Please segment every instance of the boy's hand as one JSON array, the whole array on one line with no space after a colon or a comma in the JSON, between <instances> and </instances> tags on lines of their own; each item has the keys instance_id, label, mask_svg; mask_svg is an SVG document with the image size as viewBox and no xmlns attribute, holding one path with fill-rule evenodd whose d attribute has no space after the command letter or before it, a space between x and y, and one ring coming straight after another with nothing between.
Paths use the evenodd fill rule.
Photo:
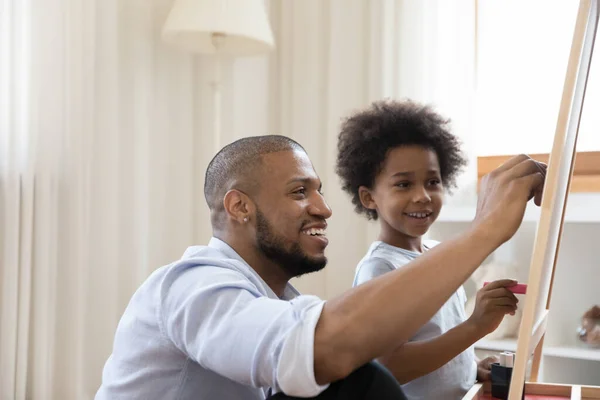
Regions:
<instances>
[{"instance_id":1,"label":"boy's hand","mask_svg":"<svg viewBox=\"0 0 600 400\"><path fill-rule=\"evenodd\" d=\"M479 361L477 364L477 381L482 382L491 380L491 364L499 362L499 358L495 356L491 356Z\"/></svg>"},{"instance_id":2,"label":"boy's hand","mask_svg":"<svg viewBox=\"0 0 600 400\"><path fill-rule=\"evenodd\" d=\"M492 282L477 292L475 309L468 322L472 324L482 337L494 331L500 324L506 314L514 315L517 308L518 300L515 295L506 288L518 283L513 280L506 279Z\"/></svg>"}]
</instances>

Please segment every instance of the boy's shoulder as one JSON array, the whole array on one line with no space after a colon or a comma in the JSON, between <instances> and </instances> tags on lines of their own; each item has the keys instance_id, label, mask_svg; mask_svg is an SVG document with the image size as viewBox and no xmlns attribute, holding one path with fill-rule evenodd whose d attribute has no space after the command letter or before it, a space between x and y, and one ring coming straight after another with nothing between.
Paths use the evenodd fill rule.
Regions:
<instances>
[{"instance_id":1,"label":"boy's shoulder","mask_svg":"<svg viewBox=\"0 0 600 400\"><path fill-rule=\"evenodd\" d=\"M359 263L359 266L366 264L370 264L382 262L392 266L398 267L413 260L419 256L419 253L396 247L381 241L373 241ZM439 244L440 242L436 240L424 240L423 244L426 250L429 250Z\"/></svg>"},{"instance_id":2,"label":"boy's shoulder","mask_svg":"<svg viewBox=\"0 0 600 400\"><path fill-rule=\"evenodd\" d=\"M430 249L436 246L442 242L432 239L425 239L427 240L423 240L423 245L428 249Z\"/></svg>"},{"instance_id":3,"label":"boy's shoulder","mask_svg":"<svg viewBox=\"0 0 600 400\"><path fill-rule=\"evenodd\" d=\"M414 252L393 246L381 241L372 242L367 251L356 267L355 276L353 286L357 285L381 275L399 268L407 264L419 256L419 253ZM433 240L423 241L423 244L427 250L435 246L440 242Z\"/></svg>"},{"instance_id":4,"label":"boy's shoulder","mask_svg":"<svg viewBox=\"0 0 600 400\"><path fill-rule=\"evenodd\" d=\"M411 255L415 254L414 252L393 246L381 241L374 241L370 246L365 256L365 257L374 256L383 253L383 254L390 253ZM436 246L442 242L434 239L426 239L422 242L424 249L428 250Z\"/></svg>"},{"instance_id":5,"label":"boy's shoulder","mask_svg":"<svg viewBox=\"0 0 600 400\"><path fill-rule=\"evenodd\" d=\"M412 257L412 252L393 246L381 241L374 241L370 246L367 252L363 258L363 262L364 261L375 259L382 259L386 260L392 264L396 264L398 261L405 260L409 260L414 257Z\"/></svg>"}]
</instances>

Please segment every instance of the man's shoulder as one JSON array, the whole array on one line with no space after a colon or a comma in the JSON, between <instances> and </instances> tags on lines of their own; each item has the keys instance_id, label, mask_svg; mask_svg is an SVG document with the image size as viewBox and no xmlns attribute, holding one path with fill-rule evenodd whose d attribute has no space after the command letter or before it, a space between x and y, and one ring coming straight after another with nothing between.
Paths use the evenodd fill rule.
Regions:
<instances>
[{"instance_id":1,"label":"man's shoulder","mask_svg":"<svg viewBox=\"0 0 600 400\"><path fill-rule=\"evenodd\" d=\"M194 248L189 248L181 259L174 262L166 266L165 276L171 279L177 279L181 278L194 280L197 284L215 284L221 281L252 281L254 277L248 266L238 259L228 257L216 250L206 246L194 246Z\"/></svg>"},{"instance_id":2,"label":"man's shoulder","mask_svg":"<svg viewBox=\"0 0 600 400\"><path fill-rule=\"evenodd\" d=\"M230 248L217 248L210 246L192 246L187 249L181 259L166 266L167 270L163 274L161 285L164 291L170 289L177 280L177 287L190 286L199 289L203 287L208 287L215 290L219 288L236 288L250 291L256 297L265 297L278 298L254 269Z\"/></svg>"},{"instance_id":3,"label":"man's shoulder","mask_svg":"<svg viewBox=\"0 0 600 400\"><path fill-rule=\"evenodd\" d=\"M192 258L205 257L209 257L213 258L220 259L226 258L225 254L219 249L208 245L193 245L186 248L180 260L184 260Z\"/></svg>"}]
</instances>

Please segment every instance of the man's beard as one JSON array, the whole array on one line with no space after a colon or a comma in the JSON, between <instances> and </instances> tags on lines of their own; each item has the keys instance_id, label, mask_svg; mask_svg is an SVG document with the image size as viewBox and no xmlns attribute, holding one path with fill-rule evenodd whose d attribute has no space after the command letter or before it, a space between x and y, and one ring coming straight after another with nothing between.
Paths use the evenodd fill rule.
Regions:
<instances>
[{"instance_id":1,"label":"man's beard","mask_svg":"<svg viewBox=\"0 0 600 400\"><path fill-rule=\"evenodd\" d=\"M257 240L257 244L259 249L264 255L277 264L292 277L297 277L309 273L318 271L324 268L327 262L326 256L317 258L307 256L297 242L292 243L288 249L285 245L285 240L275 234L273 229L260 210L257 210L256 214Z\"/></svg>"}]
</instances>

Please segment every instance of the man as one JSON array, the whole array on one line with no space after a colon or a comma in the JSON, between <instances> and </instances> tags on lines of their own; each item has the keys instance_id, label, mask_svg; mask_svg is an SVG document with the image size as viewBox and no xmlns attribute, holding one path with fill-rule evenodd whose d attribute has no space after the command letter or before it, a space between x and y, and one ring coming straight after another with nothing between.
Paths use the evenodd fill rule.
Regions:
<instances>
[{"instance_id":1,"label":"man","mask_svg":"<svg viewBox=\"0 0 600 400\"><path fill-rule=\"evenodd\" d=\"M364 398L387 398L376 390L384 386L390 395L402 399L402 393L386 379L386 374L369 361L388 352L408 338L435 313L491 252L514 234L521 222L527 201L535 196L538 205L546 167L525 156L514 157L482 180L476 217L468 231L437 246L405 267L368 282L326 302L314 296L298 294L288 282L292 277L319 270L325 266L326 228L331 212L321 193L321 183L304 149L297 143L283 136L261 136L241 139L223 148L210 163L206 171L205 194L210 210L214 236L208 245L189 248L181 259L154 272L134 294L117 328L113 351L104 368L102 385L96 396L96 400L141 399L263 399L273 394L273 398L329 396L320 398L344 398L342 392L353 392L359 382L364 388Z\"/></svg>"}]
</instances>

